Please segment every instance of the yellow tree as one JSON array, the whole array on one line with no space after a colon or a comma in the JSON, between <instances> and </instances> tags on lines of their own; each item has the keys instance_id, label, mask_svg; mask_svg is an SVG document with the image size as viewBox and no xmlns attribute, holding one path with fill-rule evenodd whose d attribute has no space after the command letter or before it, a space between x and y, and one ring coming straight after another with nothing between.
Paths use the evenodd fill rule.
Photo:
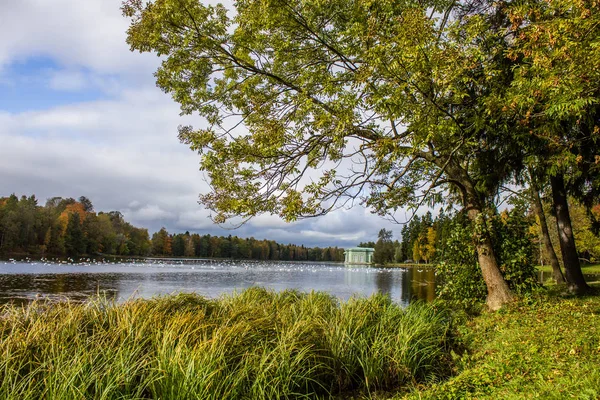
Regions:
<instances>
[{"instance_id":1,"label":"yellow tree","mask_svg":"<svg viewBox=\"0 0 600 400\"><path fill-rule=\"evenodd\" d=\"M426 244L424 247L424 257L427 262L432 262L430 261L434 259L436 250L435 246L437 233L433 226L427 229L426 236Z\"/></svg>"}]
</instances>

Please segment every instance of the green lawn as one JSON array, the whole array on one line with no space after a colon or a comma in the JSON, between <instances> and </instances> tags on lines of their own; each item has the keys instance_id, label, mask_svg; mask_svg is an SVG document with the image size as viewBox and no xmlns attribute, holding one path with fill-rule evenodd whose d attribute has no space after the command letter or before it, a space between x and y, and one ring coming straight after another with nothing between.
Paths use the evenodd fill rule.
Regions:
<instances>
[{"instance_id":1,"label":"green lawn","mask_svg":"<svg viewBox=\"0 0 600 400\"><path fill-rule=\"evenodd\" d=\"M462 354L455 354L455 376L449 379L430 386L417 387L411 394L401 393L381 397L395 399L559 399L571 398L582 399L600 399L600 296L592 296L583 298L563 297L559 287L520 301L496 313L485 313L469 321L459 328L459 338L468 350Z\"/></svg>"},{"instance_id":2,"label":"green lawn","mask_svg":"<svg viewBox=\"0 0 600 400\"><path fill-rule=\"evenodd\" d=\"M582 265L582 270L584 274L600 274L600 263L596 264L590 264ZM551 272L552 270L551 266L549 265L545 265L543 266L538 266L537 269L546 272Z\"/></svg>"}]
</instances>

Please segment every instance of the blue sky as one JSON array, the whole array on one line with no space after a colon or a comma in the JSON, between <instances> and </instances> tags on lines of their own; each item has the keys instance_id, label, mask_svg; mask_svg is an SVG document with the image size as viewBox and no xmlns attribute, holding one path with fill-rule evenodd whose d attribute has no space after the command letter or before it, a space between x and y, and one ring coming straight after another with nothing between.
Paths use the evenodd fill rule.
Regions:
<instances>
[{"instance_id":1,"label":"blue sky","mask_svg":"<svg viewBox=\"0 0 600 400\"><path fill-rule=\"evenodd\" d=\"M85 87L81 86L85 79L86 75L92 75L90 71L83 68L70 80L70 84L65 82L66 87L61 88L56 86L60 81L60 72L64 69L52 59L47 57L34 56L24 60L18 60L4 66L0 80L0 85L2 93L0 97L0 109L13 113L22 112L32 110L46 109L63 105L109 98L109 94L104 92L100 87L89 86Z\"/></svg>"},{"instance_id":2,"label":"blue sky","mask_svg":"<svg viewBox=\"0 0 600 400\"><path fill-rule=\"evenodd\" d=\"M181 124L201 125L202 121L193 116L180 118L178 106L155 86L152 74L160 62L154 55L130 52L125 40L127 21L120 13L120 0L10 0L0 2L0 123L0 196L36 194L41 202L52 196L72 197L87 196L92 200L97 211L119 210L135 225L149 228L152 233L163 225L171 232L185 231L262 238L307 245L328 245L353 246L362 241L375 240L381 227L392 229L398 238L401 226L392 224L360 207L335 212L323 217L286 224L276 216L267 215L259 216L239 229L231 231L212 224L209 212L197 203L198 194L209 190L203 175L198 169L198 156L178 141L176 127Z\"/></svg>"}]
</instances>

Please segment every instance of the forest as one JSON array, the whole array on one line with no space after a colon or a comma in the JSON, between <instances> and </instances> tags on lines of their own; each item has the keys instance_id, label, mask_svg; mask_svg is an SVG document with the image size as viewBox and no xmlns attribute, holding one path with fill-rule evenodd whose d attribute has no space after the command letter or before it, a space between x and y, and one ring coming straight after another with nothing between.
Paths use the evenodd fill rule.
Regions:
<instances>
[{"instance_id":1,"label":"forest","mask_svg":"<svg viewBox=\"0 0 600 400\"><path fill-rule=\"evenodd\" d=\"M421 216L417 215L402 225L400 238L393 240L393 232L384 229L379 232L378 241L360 243L358 247L371 247L377 250L377 262L382 264L391 263L412 263L437 264L448 260L452 255L452 247L460 230L468 228L468 219L460 212L446 212L441 208L434 218L430 210ZM495 233L505 228L514 240L519 240L531 263L542 266L551 264L551 256L544 247L544 238L538 216L533 212L533 207L520 199L515 202L516 204L498 213L494 220ZM597 263L600 259L600 204L588 208L574 199L570 200L570 216L572 221L574 237L580 261L584 263ZM543 201L543 216L547 221L549 237L553 250L560 247L556 222L549 201ZM558 259L562 258L560 253L555 253Z\"/></svg>"},{"instance_id":2,"label":"forest","mask_svg":"<svg viewBox=\"0 0 600 400\"><path fill-rule=\"evenodd\" d=\"M105 255L132 256L183 257L221 258L296 261L343 261L343 250L336 247L309 248L302 245L280 244L271 240L258 240L254 238L240 238L236 236L214 236L190 232L170 234L164 227L150 237L148 229L136 227L127 222L119 211L101 212L96 213L91 200L83 196L78 199L55 197L48 199L43 207L39 205L35 195L18 197L13 194L7 197L0 197L0 255L9 256L67 256L71 257Z\"/></svg>"}]
</instances>

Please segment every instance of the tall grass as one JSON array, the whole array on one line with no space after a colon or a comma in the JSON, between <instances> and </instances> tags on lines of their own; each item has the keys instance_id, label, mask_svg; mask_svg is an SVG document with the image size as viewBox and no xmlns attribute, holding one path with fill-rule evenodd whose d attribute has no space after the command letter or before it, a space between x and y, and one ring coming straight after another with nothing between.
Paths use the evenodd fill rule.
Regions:
<instances>
[{"instance_id":1,"label":"tall grass","mask_svg":"<svg viewBox=\"0 0 600 400\"><path fill-rule=\"evenodd\" d=\"M213 300L190 294L132 301L118 305L100 297L86 304L36 302L24 308L5 306L0 312L0 399L280 399L323 398L356 390L369 391L426 381L442 374L447 354L449 318L446 313L426 304L415 304L404 309L382 296L352 299L342 303L325 293L274 292L258 288L252 288L240 293Z\"/></svg>"}]
</instances>

